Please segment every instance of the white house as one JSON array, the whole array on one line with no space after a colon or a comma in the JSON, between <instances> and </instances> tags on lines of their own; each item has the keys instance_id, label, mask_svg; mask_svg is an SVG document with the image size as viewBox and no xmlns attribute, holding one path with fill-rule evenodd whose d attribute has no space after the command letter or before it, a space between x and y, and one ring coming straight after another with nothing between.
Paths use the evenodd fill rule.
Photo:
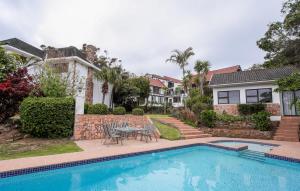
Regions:
<instances>
[{"instance_id":1,"label":"white house","mask_svg":"<svg viewBox=\"0 0 300 191\"><path fill-rule=\"evenodd\" d=\"M234 115L238 115L238 104L266 103L266 110L272 113L271 120L280 120L282 115L283 116L300 115L300 112L296 110L295 106L292 104L295 98L300 98L300 91L293 92L289 91L281 93L274 91L278 86L276 84L276 80L290 75L298 69L295 67L290 66L279 68L242 71L224 74L214 74L209 84L209 85L213 90L213 100L214 110L219 113L225 112Z\"/></svg>"},{"instance_id":2,"label":"white house","mask_svg":"<svg viewBox=\"0 0 300 191\"><path fill-rule=\"evenodd\" d=\"M71 80L71 86L76 88L75 98L84 98L80 100L82 100L90 104L102 103L103 98L102 91L102 86L103 82L95 77L95 72L102 69L94 63L96 56L97 48L92 45L85 45L84 43L82 50L76 49L78 48L72 46L63 48L57 48L49 47L44 50L42 50L16 38L0 41L2 47L4 47L6 51L11 52L18 54L27 58L31 58L31 62L38 62L34 66L30 66L28 70L30 74L35 75L41 67L39 67L46 63L49 64L60 72L62 76L65 75L69 75ZM109 106L111 105L111 101L112 85L109 85L109 90L105 97L104 103Z\"/></svg>"},{"instance_id":3,"label":"white house","mask_svg":"<svg viewBox=\"0 0 300 191\"><path fill-rule=\"evenodd\" d=\"M157 106L163 106L166 102L174 107L182 107L184 106L183 101L184 93L182 90L182 84L180 80L171 77L165 76L161 76L154 74L146 74L146 76L149 80L150 84L150 88L151 92L148 98L148 102L150 105Z\"/></svg>"}]
</instances>

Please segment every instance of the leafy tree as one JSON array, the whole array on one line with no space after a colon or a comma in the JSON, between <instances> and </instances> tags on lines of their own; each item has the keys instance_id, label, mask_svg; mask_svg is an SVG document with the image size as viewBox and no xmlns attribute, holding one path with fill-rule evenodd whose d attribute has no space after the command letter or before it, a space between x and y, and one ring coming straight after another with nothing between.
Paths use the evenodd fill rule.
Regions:
<instances>
[{"instance_id":1,"label":"leafy tree","mask_svg":"<svg viewBox=\"0 0 300 191\"><path fill-rule=\"evenodd\" d=\"M14 72L16 69L16 63L14 57L11 55L6 53L3 47L0 46L0 81L1 83L5 79L8 74Z\"/></svg>"},{"instance_id":2,"label":"leafy tree","mask_svg":"<svg viewBox=\"0 0 300 191\"><path fill-rule=\"evenodd\" d=\"M150 83L148 79L144 77L140 76L142 77L132 78L131 80L133 85L139 89L138 103L139 105L140 101L144 100L149 97L150 91Z\"/></svg>"},{"instance_id":3,"label":"leafy tree","mask_svg":"<svg viewBox=\"0 0 300 191\"><path fill-rule=\"evenodd\" d=\"M283 5L281 12L284 17L283 21L278 21L273 23L269 25L269 28L265 34L264 37L257 41L257 45L263 50L267 52L265 58L265 62L263 66L267 68L284 66L285 65L299 65L300 61L300 0L287 0Z\"/></svg>"},{"instance_id":4,"label":"leafy tree","mask_svg":"<svg viewBox=\"0 0 300 191\"><path fill-rule=\"evenodd\" d=\"M31 91L35 88L36 84L34 83L32 78L28 73L26 68L20 68L15 71L7 74L5 80L1 82L0 83L0 122L4 121L7 118L15 114L18 110L21 101L26 97L30 95Z\"/></svg>"},{"instance_id":5,"label":"leafy tree","mask_svg":"<svg viewBox=\"0 0 300 191\"><path fill-rule=\"evenodd\" d=\"M182 81L183 87L185 92L188 92L188 89L190 89L192 84L192 75L190 71L188 70L186 73L186 74L183 79Z\"/></svg>"},{"instance_id":6,"label":"leafy tree","mask_svg":"<svg viewBox=\"0 0 300 191\"><path fill-rule=\"evenodd\" d=\"M209 61L205 61L197 60L195 64L194 69L197 73L198 78L199 76L199 86L201 91L201 95L204 95L204 84L206 81L205 77L207 74L209 70L210 66L210 65Z\"/></svg>"},{"instance_id":7,"label":"leafy tree","mask_svg":"<svg viewBox=\"0 0 300 191\"><path fill-rule=\"evenodd\" d=\"M189 64L188 61L189 58L194 55L194 53L192 47L190 47L183 51L176 49L172 51L173 54L165 61L168 62L174 63L178 65L179 65L180 69L182 69L183 74L183 78L184 78L186 71L185 72L185 67Z\"/></svg>"},{"instance_id":8,"label":"leafy tree","mask_svg":"<svg viewBox=\"0 0 300 191\"><path fill-rule=\"evenodd\" d=\"M287 91L295 91L300 90L300 73L293 73L293 74L284 78L277 80L278 89L277 87L276 91L280 92Z\"/></svg>"}]
</instances>

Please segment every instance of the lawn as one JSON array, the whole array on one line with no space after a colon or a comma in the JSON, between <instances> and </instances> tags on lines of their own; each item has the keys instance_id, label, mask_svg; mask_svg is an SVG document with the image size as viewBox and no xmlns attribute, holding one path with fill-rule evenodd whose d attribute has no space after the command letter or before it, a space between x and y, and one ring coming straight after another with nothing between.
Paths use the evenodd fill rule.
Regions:
<instances>
[{"instance_id":1,"label":"lawn","mask_svg":"<svg viewBox=\"0 0 300 191\"><path fill-rule=\"evenodd\" d=\"M161 135L161 139L162 138L170 140L179 140L181 137L179 130L175 129L177 128L171 127L169 126L161 123L157 121L153 120L154 125L156 126L159 131Z\"/></svg>"},{"instance_id":2,"label":"lawn","mask_svg":"<svg viewBox=\"0 0 300 191\"><path fill-rule=\"evenodd\" d=\"M169 117L169 115L165 114L148 114L145 116L147 116L151 118L162 118Z\"/></svg>"},{"instance_id":3,"label":"lawn","mask_svg":"<svg viewBox=\"0 0 300 191\"><path fill-rule=\"evenodd\" d=\"M23 140L0 144L0 160L4 160L11 159L27 157L40 156L50 155L57 154L75 152L81 151L83 150L79 147L72 141L64 139L57 140L55 139L23 139Z\"/></svg>"}]
</instances>

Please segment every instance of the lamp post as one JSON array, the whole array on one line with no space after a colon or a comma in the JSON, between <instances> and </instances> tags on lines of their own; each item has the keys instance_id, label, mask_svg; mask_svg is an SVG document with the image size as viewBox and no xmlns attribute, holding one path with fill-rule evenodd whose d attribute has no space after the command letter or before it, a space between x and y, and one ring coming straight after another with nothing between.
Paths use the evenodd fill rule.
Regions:
<instances>
[{"instance_id":1,"label":"lamp post","mask_svg":"<svg viewBox=\"0 0 300 191\"><path fill-rule=\"evenodd\" d=\"M84 92L85 87L84 89L84 83L80 80L79 84L78 82L77 90L78 92L75 98L75 114L84 114L84 102L85 104L84 94L85 90Z\"/></svg>"}]
</instances>

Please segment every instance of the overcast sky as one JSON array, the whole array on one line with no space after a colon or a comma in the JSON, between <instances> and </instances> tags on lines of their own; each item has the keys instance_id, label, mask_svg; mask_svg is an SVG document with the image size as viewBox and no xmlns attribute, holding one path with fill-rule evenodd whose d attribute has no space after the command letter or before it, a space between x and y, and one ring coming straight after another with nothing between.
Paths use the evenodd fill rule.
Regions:
<instances>
[{"instance_id":1,"label":"overcast sky","mask_svg":"<svg viewBox=\"0 0 300 191\"><path fill-rule=\"evenodd\" d=\"M281 0L160 0L39 0L0 0L0 39L16 37L38 47L42 44L58 47L73 46L81 48L83 43L94 44L102 50L108 50L109 56L121 58L124 68L137 74L153 73L179 77L182 71L174 64L164 62L170 56L172 49L185 49L190 46L194 48L195 56L189 61L191 70L196 59L210 60L213 69L235 65L241 65L244 69L255 63L262 63L264 54L256 45L256 41L266 32L268 23L281 19L280 11L283 1Z\"/></svg>"}]
</instances>

